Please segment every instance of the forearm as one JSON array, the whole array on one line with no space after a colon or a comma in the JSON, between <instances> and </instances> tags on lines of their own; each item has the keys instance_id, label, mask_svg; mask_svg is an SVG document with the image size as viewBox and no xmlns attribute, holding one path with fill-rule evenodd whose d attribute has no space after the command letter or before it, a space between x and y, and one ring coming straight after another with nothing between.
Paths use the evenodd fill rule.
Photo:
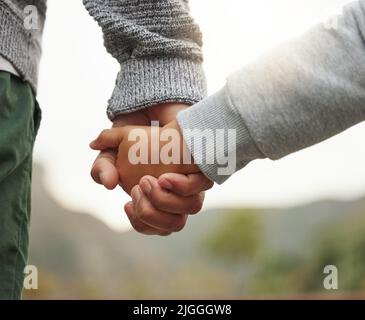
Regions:
<instances>
[{"instance_id":1,"label":"forearm","mask_svg":"<svg viewBox=\"0 0 365 320\"><path fill-rule=\"evenodd\" d=\"M167 102L178 102L192 104L201 100L206 95L206 88L204 74L202 68L202 55L201 48L202 44L201 33L198 26L191 17L188 10L187 1L181 0L123 0L119 1L103 0L83 0L85 6L102 28L104 35L105 45L109 53L118 60L121 66L121 70L117 77L116 86L109 102L108 113L110 119L114 119L118 114L129 113L149 106Z\"/></svg>"},{"instance_id":2,"label":"forearm","mask_svg":"<svg viewBox=\"0 0 365 320\"><path fill-rule=\"evenodd\" d=\"M227 85L223 90L177 116L182 129L191 127L217 129L227 128L227 121L237 132L237 142L236 151L238 170L254 159L263 158L278 159L299 150L320 142L358 123L365 120L365 1L361 0L346 7L338 22L338 29L327 29L322 25L313 29L299 39L286 44L238 72L228 78ZM212 179L218 182L222 182L228 177L216 175L216 166L202 165L202 170ZM193 150L193 154L201 151Z\"/></svg>"}]
</instances>

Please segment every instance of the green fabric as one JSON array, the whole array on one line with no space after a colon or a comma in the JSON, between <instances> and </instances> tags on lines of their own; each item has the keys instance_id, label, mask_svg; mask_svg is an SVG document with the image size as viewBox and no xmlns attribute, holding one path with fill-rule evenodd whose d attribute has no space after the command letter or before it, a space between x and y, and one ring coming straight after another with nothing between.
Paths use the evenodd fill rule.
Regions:
<instances>
[{"instance_id":1,"label":"green fabric","mask_svg":"<svg viewBox=\"0 0 365 320\"><path fill-rule=\"evenodd\" d=\"M40 111L29 84L6 72L0 72L0 299L20 299L23 285L24 269L27 262L29 237L31 186L32 152L36 134L40 123Z\"/></svg>"}]
</instances>

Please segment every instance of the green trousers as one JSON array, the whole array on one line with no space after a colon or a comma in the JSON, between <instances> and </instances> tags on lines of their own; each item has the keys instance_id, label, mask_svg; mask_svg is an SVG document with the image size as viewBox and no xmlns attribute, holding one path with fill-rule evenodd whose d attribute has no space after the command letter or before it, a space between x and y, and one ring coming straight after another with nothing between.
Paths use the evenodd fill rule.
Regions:
<instances>
[{"instance_id":1,"label":"green trousers","mask_svg":"<svg viewBox=\"0 0 365 320\"><path fill-rule=\"evenodd\" d=\"M23 286L24 270L27 262L28 252L31 203L31 179L33 146L40 121L41 113L29 84L6 72L0 72L0 299L20 299Z\"/></svg>"}]
</instances>

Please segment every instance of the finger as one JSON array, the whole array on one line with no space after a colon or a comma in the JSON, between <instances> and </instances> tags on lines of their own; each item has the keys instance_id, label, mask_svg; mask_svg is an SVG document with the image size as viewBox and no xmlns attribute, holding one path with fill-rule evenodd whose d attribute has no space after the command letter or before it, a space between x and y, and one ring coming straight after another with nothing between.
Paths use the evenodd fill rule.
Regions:
<instances>
[{"instance_id":1,"label":"finger","mask_svg":"<svg viewBox=\"0 0 365 320\"><path fill-rule=\"evenodd\" d=\"M100 153L96 159L92 167L91 171L91 175L93 179L96 183L101 184L108 189L112 190L118 185L119 179L118 171L115 167L116 156L115 151L111 150L105 150Z\"/></svg>"},{"instance_id":2,"label":"finger","mask_svg":"<svg viewBox=\"0 0 365 320\"><path fill-rule=\"evenodd\" d=\"M129 202L125 205L124 209L129 220L133 228L133 229L142 234L147 235L154 235L167 236L171 234L170 232L164 232L158 229L156 229L144 223L138 219L134 210L133 203Z\"/></svg>"},{"instance_id":3,"label":"finger","mask_svg":"<svg viewBox=\"0 0 365 320\"><path fill-rule=\"evenodd\" d=\"M172 173L168 173L160 176L158 180L160 186L165 189L175 193L179 195L187 197L187 196L191 196L210 189L213 187L214 183L206 177L201 173L197 173L185 175L181 174Z\"/></svg>"},{"instance_id":4,"label":"finger","mask_svg":"<svg viewBox=\"0 0 365 320\"><path fill-rule=\"evenodd\" d=\"M123 140L124 130L121 128L113 128L111 129L107 129L103 130L95 140L90 143L90 148L94 149L95 150L102 150L109 149L109 148L113 149L117 148L122 141Z\"/></svg>"},{"instance_id":5,"label":"finger","mask_svg":"<svg viewBox=\"0 0 365 320\"><path fill-rule=\"evenodd\" d=\"M191 196L185 197L176 194L168 191L160 187L157 179L151 176L144 176L140 181L140 186L143 192L152 204L156 209L170 213L177 214L195 214L199 212L202 208L204 200L204 192L198 193Z\"/></svg>"},{"instance_id":6,"label":"finger","mask_svg":"<svg viewBox=\"0 0 365 320\"><path fill-rule=\"evenodd\" d=\"M132 195L134 206L134 211L140 221L150 226L163 232L177 232L183 229L186 223L187 219L187 215L180 215L172 214L161 211L154 208L147 198L143 193L139 186L135 186L132 191Z\"/></svg>"}]
</instances>

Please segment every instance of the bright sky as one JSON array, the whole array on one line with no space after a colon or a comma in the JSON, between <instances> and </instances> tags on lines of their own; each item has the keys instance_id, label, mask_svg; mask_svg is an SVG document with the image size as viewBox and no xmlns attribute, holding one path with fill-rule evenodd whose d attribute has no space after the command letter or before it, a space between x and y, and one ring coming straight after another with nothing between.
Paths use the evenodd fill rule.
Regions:
<instances>
[{"instance_id":1,"label":"bright sky","mask_svg":"<svg viewBox=\"0 0 365 320\"><path fill-rule=\"evenodd\" d=\"M98 26L88 15L80 1L65 0L61 1L49 1L49 11L44 40L44 53L41 68L39 98L43 111L43 120L35 151L35 158L46 166L47 184L52 194L67 207L92 213L116 229L125 228L128 224L122 209L129 197L120 189L110 192L93 183L89 175L90 167L96 155L88 147L88 143L102 129L110 126L105 114L106 103L112 91L118 67L117 63L106 52L102 44L102 36ZM365 150L364 146L365 124L362 124L326 142L276 162L260 161L253 163L230 179L224 185L215 187L207 196L205 208L243 205L278 206L291 205L331 197L347 199L365 194ZM229 73L243 66L265 51L289 38L299 35L314 24L337 12L348 0L190 0L193 14L203 30L205 42L205 68L211 93L221 87Z\"/></svg>"}]
</instances>

